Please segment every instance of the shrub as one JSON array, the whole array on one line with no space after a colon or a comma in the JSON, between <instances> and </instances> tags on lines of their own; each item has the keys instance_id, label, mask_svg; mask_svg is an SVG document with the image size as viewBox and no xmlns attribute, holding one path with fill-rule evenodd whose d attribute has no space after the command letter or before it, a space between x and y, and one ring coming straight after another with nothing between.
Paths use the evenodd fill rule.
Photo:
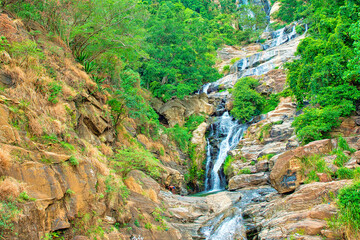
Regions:
<instances>
[{"instance_id":1,"label":"shrub","mask_svg":"<svg viewBox=\"0 0 360 240\"><path fill-rule=\"evenodd\" d=\"M329 176L331 176L331 171L327 166L325 161L322 157L321 155L313 155L308 157L304 157L300 159L301 163L301 172L304 177L305 175L305 183L318 182L319 180L319 176L318 178L317 173L325 173Z\"/></svg>"},{"instance_id":2,"label":"shrub","mask_svg":"<svg viewBox=\"0 0 360 240\"><path fill-rule=\"evenodd\" d=\"M112 159L112 162L116 170L124 177L132 170L136 169L144 172L148 174L155 179L159 179L160 175L163 170L160 166L159 160L155 158L152 154L142 149L138 149L134 147L129 147L131 148L127 148L119 150L117 152Z\"/></svg>"},{"instance_id":3,"label":"shrub","mask_svg":"<svg viewBox=\"0 0 360 240\"><path fill-rule=\"evenodd\" d=\"M253 78L247 77L239 80L235 85L231 92L234 97L234 106L231 112L234 117L241 121L249 121L254 116L260 113L265 101L264 99L255 89L259 84L258 80Z\"/></svg>"},{"instance_id":4,"label":"shrub","mask_svg":"<svg viewBox=\"0 0 360 240\"><path fill-rule=\"evenodd\" d=\"M73 156L72 155L69 159L70 164L74 166L78 166L79 164L78 160Z\"/></svg>"},{"instance_id":5,"label":"shrub","mask_svg":"<svg viewBox=\"0 0 360 240\"><path fill-rule=\"evenodd\" d=\"M50 90L49 88L50 94L49 98L48 96L48 101L49 101L55 104L58 102L57 97L62 91L62 86L59 84L54 82L49 84Z\"/></svg>"},{"instance_id":6,"label":"shrub","mask_svg":"<svg viewBox=\"0 0 360 240\"><path fill-rule=\"evenodd\" d=\"M343 167L339 168L336 172L336 175L338 179L350 179L354 178L354 172L355 174L354 170L346 168L347 167Z\"/></svg>"},{"instance_id":7,"label":"shrub","mask_svg":"<svg viewBox=\"0 0 360 240\"><path fill-rule=\"evenodd\" d=\"M231 164L235 159L230 155L229 154L226 158L223 166L225 175L227 175L227 177L230 173L231 168Z\"/></svg>"},{"instance_id":8,"label":"shrub","mask_svg":"<svg viewBox=\"0 0 360 240\"><path fill-rule=\"evenodd\" d=\"M340 190L338 197L339 216L336 221L342 230L344 230L347 237L347 239L358 239L360 236L360 182L355 182L355 183Z\"/></svg>"},{"instance_id":9,"label":"shrub","mask_svg":"<svg viewBox=\"0 0 360 240\"><path fill-rule=\"evenodd\" d=\"M229 65L225 65L223 68L223 73L229 72L230 70L230 66Z\"/></svg>"},{"instance_id":10,"label":"shrub","mask_svg":"<svg viewBox=\"0 0 360 240\"><path fill-rule=\"evenodd\" d=\"M8 232L12 231L14 226L13 219L14 217L20 213L20 211L17 207L14 202L8 201L10 202L5 202L1 201L0 204L0 238L5 239L4 236L5 233Z\"/></svg>"},{"instance_id":11,"label":"shrub","mask_svg":"<svg viewBox=\"0 0 360 240\"><path fill-rule=\"evenodd\" d=\"M330 107L326 107L321 109L315 108L308 108L304 109L304 113L299 116L295 118L294 122L292 124L295 128L296 133L299 140L306 144L312 141L320 140L324 138L329 137L328 133L333 127L337 127L340 123L339 118L341 114L340 110L338 108Z\"/></svg>"},{"instance_id":12,"label":"shrub","mask_svg":"<svg viewBox=\"0 0 360 240\"><path fill-rule=\"evenodd\" d=\"M191 115L187 120L184 125L187 128L189 132L192 132L197 129L198 126L205 121L206 118L204 116L200 115Z\"/></svg>"},{"instance_id":13,"label":"shrub","mask_svg":"<svg viewBox=\"0 0 360 240\"><path fill-rule=\"evenodd\" d=\"M44 59L44 55L42 51L37 46L36 42L29 40L25 40L27 41L19 42L14 42L10 48L10 53L12 56L20 59L20 65L28 61L30 57L37 59L37 60Z\"/></svg>"},{"instance_id":14,"label":"shrub","mask_svg":"<svg viewBox=\"0 0 360 240\"><path fill-rule=\"evenodd\" d=\"M0 51L2 51L6 49L10 46L6 38L7 37L1 36L0 37Z\"/></svg>"},{"instance_id":15,"label":"shrub","mask_svg":"<svg viewBox=\"0 0 360 240\"><path fill-rule=\"evenodd\" d=\"M352 148L351 149L345 139L341 136L338 139L338 148L342 150L351 151L349 152L354 153L356 150Z\"/></svg>"},{"instance_id":16,"label":"shrub","mask_svg":"<svg viewBox=\"0 0 360 240\"><path fill-rule=\"evenodd\" d=\"M189 134L188 128L184 127L180 127L177 123L173 128L169 128L168 127L167 132L172 140L176 142L178 146L183 152L187 152L189 149L189 143L192 136L190 132Z\"/></svg>"}]
</instances>

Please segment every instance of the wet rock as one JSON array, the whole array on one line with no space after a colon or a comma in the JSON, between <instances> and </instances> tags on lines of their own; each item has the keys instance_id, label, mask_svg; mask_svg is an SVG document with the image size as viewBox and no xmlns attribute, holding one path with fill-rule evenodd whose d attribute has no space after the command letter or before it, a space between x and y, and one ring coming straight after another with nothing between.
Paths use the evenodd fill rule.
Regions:
<instances>
[{"instance_id":1,"label":"wet rock","mask_svg":"<svg viewBox=\"0 0 360 240\"><path fill-rule=\"evenodd\" d=\"M256 173L254 174L243 174L235 176L231 178L228 185L228 189L231 191L243 188L250 187L265 185L267 184L269 175L266 173Z\"/></svg>"}]
</instances>

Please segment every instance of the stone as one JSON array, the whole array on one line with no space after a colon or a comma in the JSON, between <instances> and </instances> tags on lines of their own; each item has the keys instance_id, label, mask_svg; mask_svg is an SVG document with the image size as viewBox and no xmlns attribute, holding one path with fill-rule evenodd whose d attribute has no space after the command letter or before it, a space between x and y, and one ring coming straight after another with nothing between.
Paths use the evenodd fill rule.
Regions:
<instances>
[{"instance_id":1,"label":"stone","mask_svg":"<svg viewBox=\"0 0 360 240\"><path fill-rule=\"evenodd\" d=\"M319 181L322 182L329 182L333 179L330 178L332 177L325 173L317 173L318 178L319 176Z\"/></svg>"},{"instance_id":2,"label":"stone","mask_svg":"<svg viewBox=\"0 0 360 240\"><path fill-rule=\"evenodd\" d=\"M209 103L208 98L206 94L187 96L182 100L178 99L174 99L170 100L163 105L161 107L157 112L166 119L169 126L172 127L178 124L181 126L185 123L185 119L191 115L195 114L198 115L204 113L208 115L212 115L215 111L215 107Z\"/></svg>"},{"instance_id":3,"label":"stone","mask_svg":"<svg viewBox=\"0 0 360 240\"><path fill-rule=\"evenodd\" d=\"M229 181L228 188L231 191L243 188L249 187L253 187L257 186L266 185L268 181L268 176L270 176L266 173L256 173L254 174L243 174L232 177Z\"/></svg>"},{"instance_id":4,"label":"stone","mask_svg":"<svg viewBox=\"0 0 360 240\"><path fill-rule=\"evenodd\" d=\"M354 153L353 156L356 160L357 163L360 164L360 151L358 151Z\"/></svg>"},{"instance_id":5,"label":"stone","mask_svg":"<svg viewBox=\"0 0 360 240\"><path fill-rule=\"evenodd\" d=\"M16 129L12 127L9 123L9 111L7 107L3 105L0 105L0 142L7 143L14 143L20 141L20 137L19 134Z\"/></svg>"},{"instance_id":6,"label":"stone","mask_svg":"<svg viewBox=\"0 0 360 240\"><path fill-rule=\"evenodd\" d=\"M105 216L104 219L104 221L108 223L109 224L114 225L116 223L116 219L112 217L108 216Z\"/></svg>"},{"instance_id":7,"label":"stone","mask_svg":"<svg viewBox=\"0 0 360 240\"><path fill-rule=\"evenodd\" d=\"M261 161L257 163L256 162L255 168L256 166L256 171L259 172L264 172L269 171L269 162L268 160L265 160Z\"/></svg>"},{"instance_id":8,"label":"stone","mask_svg":"<svg viewBox=\"0 0 360 240\"><path fill-rule=\"evenodd\" d=\"M340 232L338 232L326 229L322 229L324 230L321 230L321 234L326 237L327 240L334 240L343 239L343 234Z\"/></svg>"},{"instance_id":9,"label":"stone","mask_svg":"<svg viewBox=\"0 0 360 240\"><path fill-rule=\"evenodd\" d=\"M191 143L195 145L195 157L197 165L199 169L202 167L202 162L205 160L206 156L206 148L207 142L205 136L205 135L208 125L206 122L204 122L200 124L197 129L192 132L193 136L191 140Z\"/></svg>"},{"instance_id":10,"label":"stone","mask_svg":"<svg viewBox=\"0 0 360 240\"><path fill-rule=\"evenodd\" d=\"M70 159L71 156L69 155L61 154L52 152L42 151L41 153L42 159L44 159L48 160L52 163L62 163Z\"/></svg>"},{"instance_id":11,"label":"stone","mask_svg":"<svg viewBox=\"0 0 360 240\"><path fill-rule=\"evenodd\" d=\"M301 172L301 165L300 158L309 156L315 154L325 154L331 152L332 148L331 140L327 139L313 142L306 145L302 147L299 147L293 150L288 151L278 156L274 165L271 172L270 177L271 185L280 193L284 193L293 191L301 184L304 179L304 177Z\"/></svg>"},{"instance_id":12,"label":"stone","mask_svg":"<svg viewBox=\"0 0 360 240\"><path fill-rule=\"evenodd\" d=\"M320 234L322 229L325 227L326 227L326 221L315 220L311 219L304 219L306 220L299 221L290 225L289 227L289 231L295 233L295 232L300 230L304 232L305 235L315 235Z\"/></svg>"},{"instance_id":13,"label":"stone","mask_svg":"<svg viewBox=\"0 0 360 240\"><path fill-rule=\"evenodd\" d=\"M160 192L160 187L158 183L144 173L138 170L132 170L127 176L127 177L124 181L124 182L129 189L139 194L141 194L145 196L151 200L157 203L159 202L158 198L159 190Z\"/></svg>"}]
</instances>

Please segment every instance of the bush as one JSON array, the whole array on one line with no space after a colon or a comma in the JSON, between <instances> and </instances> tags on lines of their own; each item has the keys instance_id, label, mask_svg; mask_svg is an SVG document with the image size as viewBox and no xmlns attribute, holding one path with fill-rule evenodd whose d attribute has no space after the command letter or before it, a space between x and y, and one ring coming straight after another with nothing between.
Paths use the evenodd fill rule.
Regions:
<instances>
[{"instance_id":1,"label":"bush","mask_svg":"<svg viewBox=\"0 0 360 240\"><path fill-rule=\"evenodd\" d=\"M338 179L353 179L354 177L354 170L346 168L347 167L343 167L339 168L336 172L336 175Z\"/></svg>"},{"instance_id":2,"label":"bush","mask_svg":"<svg viewBox=\"0 0 360 240\"><path fill-rule=\"evenodd\" d=\"M318 182L319 180L319 176L318 178L317 173L325 173L329 176L331 176L331 171L327 166L325 161L322 157L321 155L311 155L313 156L305 157L301 158L301 172L304 177L305 175L305 183Z\"/></svg>"},{"instance_id":3,"label":"bush","mask_svg":"<svg viewBox=\"0 0 360 240\"><path fill-rule=\"evenodd\" d=\"M235 84L234 88L231 92L234 97L234 106L231 112L234 117L241 121L247 121L251 120L253 116L260 114L260 113L265 101L264 99L255 89L259 84L258 80L253 78L247 77L241 79Z\"/></svg>"},{"instance_id":4,"label":"bush","mask_svg":"<svg viewBox=\"0 0 360 240\"><path fill-rule=\"evenodd\" d=\"M231 164L235 159L230 155L229 154L226 158L223 166L225 175L228 176L230 173Z\"/></svg>"},{"instance_id":5,"label":"bush","mask_svg":"<svg viewBox=\"0 0 360 240\"><path fill-rule=\"evenodd\" d=\"M69 159L70 164L74 166L78 166L79 164L78 160L73 156L72 155Z\"/></svg>"},{"instance_id":6,"label":"bush","mask_svg":"<svg viewBox=\"0 0 360 240\"><path fill-rule=\"evenodd\" d=\"M5 202L1 201L0 204L0 238L5 239L4 236L7 232L11 232L12 231L14 226L13 219L14 217L20 213L20 211L14 203L10 201L9 202Z\"/></svg>"},{"instance_id":7,"label":"bush","mask_svg":"<svg viewBox=\"0 0 360 240\"><path fill-rule=\"evenodd\" d=\"M168 127L167 132L171 139L172 140L176 142L178 146L183 152L187 152L189 149L189 143L192 136L190 132L189 134L188 128L184 127L180 127L177 123L173 128L169 128Z\"/></svg>"},{"instance_id":8,"label":"bush","mask_svg":"<svg viewBox=\"0 0 360 240\"><path fill-rule=\"evenodd\" d=\"M297 136L299 140L306 144L312 141L320 140L327 137L331 137L328 134L332 128L340 125L339 118L341 114L338 108L334 107L326 107L322 109L314 108L308 108L304 109L304 113L300 116L296 117L292 125L295 129Z\"/></svg>"},{"instance_id":9,"label":"bush","mask_svg":"<svg viewBox=\"0 0 360 240\"><path fill-rule=\"evenodd\" d=\"M140 149L133 147L118 150L114 157L113 156L112 162L116 170L124 177L132 170L136 169L142 171L146 173L155 179L159 179L160 175L163 170L160 166L159 160L155 158L152 154L142 149Z\"/></svg>"},{"instance_id":10,"label":"bush","mask_svg":"<svg viewBox=\"0 0 360 240\"><path fill-rule=\"evenodd\" d=\"M338 197L339 215L337 221L343 231L344 229L347 239L359 239L360 235L360 182L355 182L355 183L340 190Z\"/></svg>"},{"instance_id":11,"label":"bush","mask_svg":"<svg viewBox=\"0 0 360 240\"><path fill-rule=\"evenodd\" d=\"M54 82L49 84L50 90L49 88L50 94L49 98L48 96L48 101L49 101L55 104L58 102L57 96L62 92L62 86L59 84Z\"/></svg>"}]
</instances>

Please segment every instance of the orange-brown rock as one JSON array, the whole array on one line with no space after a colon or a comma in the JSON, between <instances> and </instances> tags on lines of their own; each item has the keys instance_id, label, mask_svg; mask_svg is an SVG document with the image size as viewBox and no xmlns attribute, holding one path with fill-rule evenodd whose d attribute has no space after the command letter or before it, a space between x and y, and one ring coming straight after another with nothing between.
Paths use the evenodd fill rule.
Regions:
<instances>
[{"instance_id":1,"label":"orange-brown rock","mask_svg":"<svg viewBox=\"0 0 360 240\"><path fill-rule=\"evenodd\" d=\"M309 156L315 154L322 154L329 153L333 148L331 140L327 139L313 142L306 145L302 147L299 147L293 150L288 151L278 156L270 175L270 180L272 185L278 192L283 193L294 191L302 182L304 180L304 176L301 173L301 163L300 158Z\"/></svg>"},{"instance_id":2,"label":"orange-brown rock","mask_svg":"<svg viewBox=\"0 0 360 240\"><path fill-rule=\"evenodd\" d=\"M199 95L187 96L182 100L178 99L174 99L167 102L158 109L155 110L159 113L165 117L170 127L172 127L178 124L181 126L185 123L185 119L191 115L195 114L196 115L203 113L211 115L215 112L215 107L209 103L208 98L206 94L201 94Z\"/></svg>"}]
</instances>

